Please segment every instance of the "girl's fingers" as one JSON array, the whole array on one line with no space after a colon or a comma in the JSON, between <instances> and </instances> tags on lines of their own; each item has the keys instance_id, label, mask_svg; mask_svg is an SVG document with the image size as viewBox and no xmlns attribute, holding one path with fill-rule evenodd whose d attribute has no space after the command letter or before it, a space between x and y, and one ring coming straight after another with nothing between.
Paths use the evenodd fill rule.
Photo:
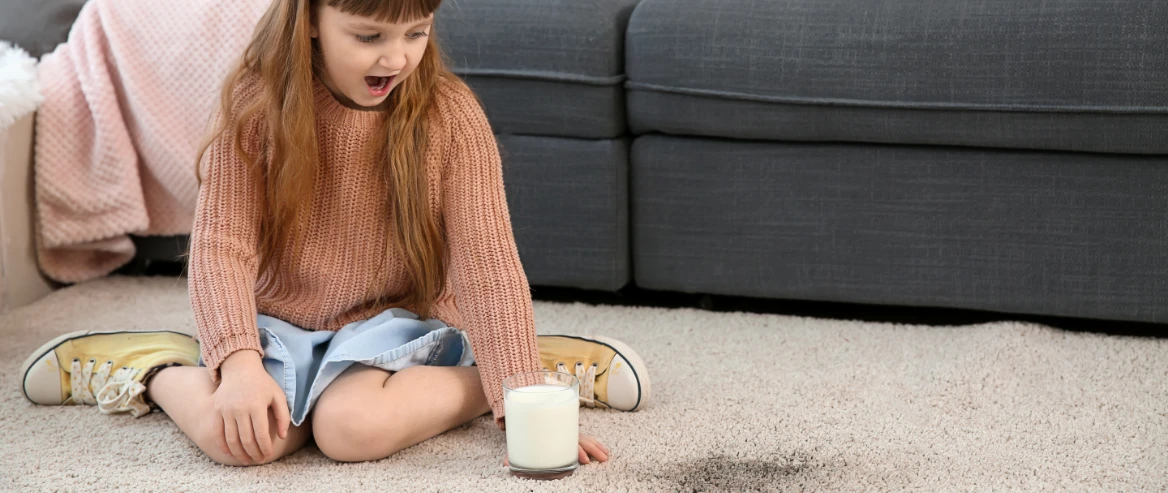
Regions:
<instances>
[{"instance_id":1,"label":"girl's fingers","mask_svg":"<svg viewBox=\"0 0 1168 493\"><path fill-rule=\"evenodd\" d=\"M589 442L594 444L607 453L609 453L609 449L604 445L597 439L593 437L587 435L581 434L580 437L581 442Z\"/></svg>"},{"instance_id":2,"label":"girl's fingers","mask_svg":"<svg viewBox=\"0 0 1168 493\"><path fill-rule=\"evenodd\" d=\"M243 448L248 456L256 463L262 462L263 457L259 450L256 440L256 436L251 423L251 416L246 414L237 418L236 422Z\"/></svg>"},{"instance_id":3,"label":"girl's fingers","mask_svg":"<svg viewBox=\"0 0 1168 493\"><path fill-rule=\"evenodd\" d=\"M226 432L223 419L220 415L215 418L217 422L217 428L219 431L216 435L216 440L219 447L222 452L227 455L232 456L234 455L228 446L225 436Z\"/></svg>"},{"instance_id":4,"label":"girl's fingers","mask_svg":"<svg viewBox=\"0 0 1168 493\"><path fill-rule=\"evenodd\" d=\"M272 408L276 420L277 432L280 439L287 439L287 432L290 425L290 414L286 399L281 392L273 399Z\"/></svg>"},{"instance_id":5,"label":"girl's fingers","mask_svg":"<svg viewBox=\"0 0 1168 493\"><path fill-rule=\"evenodd\" d=\"M584 449L582 445L578 447L578 460L580 464L589 464L590 462L587 452Z\"/></svg>"},{"instance_id":6,"label":"girl's fingers","mask_svg":"<svg viewBox=\"0 0 1168 493\"><path fill-rule=\"evenodd\" d=\"M603 450L602 446L598 443L594 441L585 442L581 441L581 447L584 452L602 462L607 461L608 457L607 452Z\"/></svg>"},{"instance_id":7,"label":"girl's fingers","mask_svg":"<svg viewBox=\"0 0 1168 493\"><path fill-rule=\"evenodd\" d=\"M231 455L242 463L246 465L250 464L250 459L240 443L240 439L236 421L233 417L228 416L223 418L224 426L224 435Z\"/></svg>"},{"instance_id":8,"label":"girl's fingers","mask_svg":"<svg viewBox=\"0 0 1168 493\"><path fill-rule=\"evenodd\" d=\"M606 461L608 457L611 453L607 447L594 438L586 435L581 434L580 439L580 444L588 454L602 461Z\"/></svg>"},{"instance_id":9,"label":"girl's fingers","mask_svg":"<svg viewBox=\"0 0 1168 493\"><path fill-rule=\"evenodd\" d=\"M251 416L251 422L255 435L256 444L262 456L257 460L261 462L265 460L273 454L273 445L269 430L268 409L263 409L262 411Z\"/></svg>"}]
</instances>

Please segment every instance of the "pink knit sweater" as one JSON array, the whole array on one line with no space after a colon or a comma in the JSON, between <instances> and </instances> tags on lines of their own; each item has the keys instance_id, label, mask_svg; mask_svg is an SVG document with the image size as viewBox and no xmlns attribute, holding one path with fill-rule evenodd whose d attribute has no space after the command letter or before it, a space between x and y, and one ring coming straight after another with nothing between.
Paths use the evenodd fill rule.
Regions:
<instances>
[{"instance_id":1,"label":"pink knit sweater","mask_svg":"<svg viewBox=\"0 0 1168 493\"><path fill-rule=\"evenodd\" d=\"M373 278L393 223L388 217L387 183L374 177L374 162L363 157L386 114L342 107L318 79L315 89L316 126L321 158L314 197L304 199L310 204L301 259L260 274L256 257L262 188L233 147L231 133L213 144L202 163L203 184L200 188L191 240L189 286L203 357L216 382L220 365L227 356L242 349L261 351L255 316L261 312L309 330L337 330L349 323L369 318L385 308L367 306L378 295L367 286L382 286L386 294L400 293L407 285L405 266L394 254L380 277ZM482 382L496 420L503 418L502 379L517 373L540 369L529 288L514 242L502 178L501 161L489 123L472 93L443 81L436 103L426 158L432 214L443 219L450 257L447 287L435 307L433 316L467 332L481 373ZM254 153L260 138L257 118L243 137L244 147ZM236 90L238 100L255 97L259 89L255 79Z\"/></svg>"}]
</instances>

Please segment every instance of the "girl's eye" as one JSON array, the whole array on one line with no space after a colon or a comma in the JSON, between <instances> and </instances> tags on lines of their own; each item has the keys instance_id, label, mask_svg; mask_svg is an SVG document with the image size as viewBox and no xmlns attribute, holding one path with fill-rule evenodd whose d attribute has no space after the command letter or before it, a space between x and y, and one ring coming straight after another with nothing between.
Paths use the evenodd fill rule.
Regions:
<instances>
[{"instance_id":1,"label":"girl's eye","mask_svg":"<svg viewBox=\"0 0 1168 493\"><path fill-rule=\"evenodd\" d=\"M419 32L412 33L408 36L410 40L414 40L426 37L429 35L424 31L417 31Z\"/></svg>"},{"instance_id":2,"label":"girl's eye","mask_svg":"<svg viewBox=\"0 0 1168 493\"><path fill-rule=\"evenodd\" d=\"M360 42L365 43L372 43L376 41L380 38L380 34L375 34L367 36L363 35L356 35L356 39Z\"/></svg>"}]
</instances>

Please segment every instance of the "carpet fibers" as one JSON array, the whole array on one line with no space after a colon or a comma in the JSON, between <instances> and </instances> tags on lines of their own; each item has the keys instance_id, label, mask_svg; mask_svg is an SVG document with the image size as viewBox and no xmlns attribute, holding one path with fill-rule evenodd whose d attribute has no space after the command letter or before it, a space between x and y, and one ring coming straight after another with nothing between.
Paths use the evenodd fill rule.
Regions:
<instances>
[{"instance_id":1,"label":"carpet fibers","mask_svg":"<svg viewBox=\"0 0 1168 493\"><path fill-rule=\"evenodd\" d=\"M1168 491L1168 340L1067 332L1033 324L999 323L954 327L913 326L749 314L537 302L535 309L540 333L601 334L623 339L638 350L652 370L653 401L642 413L624 413L583 409L581 429L600 438L615 454L608 463L584 466L568 480L543 483L511 478L501 466L506 437L485 417L381 461L355 464L333 463L312 446L270 465L250 468L222 467L207 459L163 414L102 416L93 407L36 407L26 402L19 391L18 366L34 348L57 334L80 330L194 329L183 279L116 277L64 289L35 304L0 317L0 491L590 491Z\"/></svg>"}]
</instances>

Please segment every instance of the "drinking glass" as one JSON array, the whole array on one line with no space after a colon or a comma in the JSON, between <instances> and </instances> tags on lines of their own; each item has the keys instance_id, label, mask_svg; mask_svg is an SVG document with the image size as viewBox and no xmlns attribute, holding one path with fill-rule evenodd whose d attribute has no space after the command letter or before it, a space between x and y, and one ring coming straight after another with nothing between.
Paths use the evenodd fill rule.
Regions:
<instances>
[{"instance_id":1,"label":"drinking glass","mask_svg":"<svg viewBox=\"0 0 1168 493\"><path fill-rule=\"evenodd\" d=\"M579 380L572 374L550 371L540 371L514 375L504 380L506 437L510 471L516 476L535 479L558 479L570 476L578 466L579 428Z\"/></svg>"}]
</instances>

